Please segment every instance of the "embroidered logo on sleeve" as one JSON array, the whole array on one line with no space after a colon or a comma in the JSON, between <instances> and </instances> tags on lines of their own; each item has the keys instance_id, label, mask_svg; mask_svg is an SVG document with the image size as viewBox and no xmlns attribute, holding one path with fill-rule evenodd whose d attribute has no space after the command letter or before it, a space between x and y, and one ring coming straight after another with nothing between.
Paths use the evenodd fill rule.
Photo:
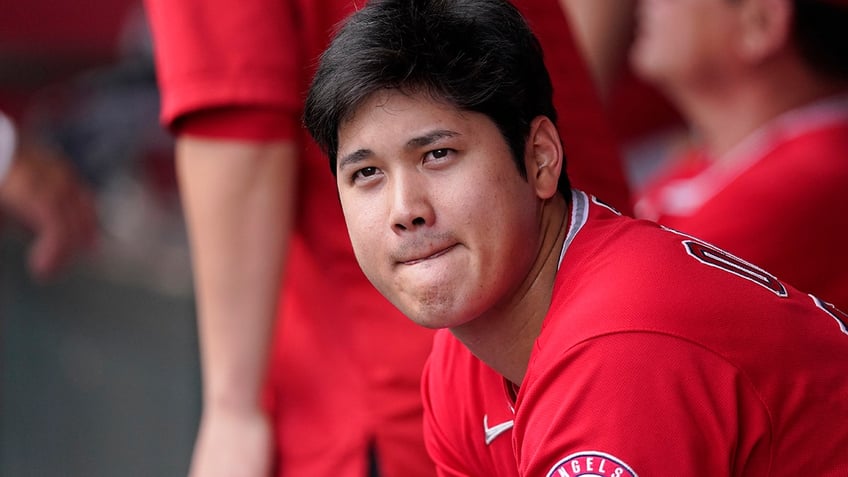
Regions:
<instances>
[{"instance_id":1,"label":"embroidered logo on sleeve","mask_svg":"<svg viewBox=\"0 0 848 477\"><path fill-rule=\"evenodd\" d=\"M573 454L563 459L559 462L548 472L547 477L638 477L636 473L626 464L621 460L611 455L602 452L594 451L586 451Z\"/></svg>"}]
</instances>

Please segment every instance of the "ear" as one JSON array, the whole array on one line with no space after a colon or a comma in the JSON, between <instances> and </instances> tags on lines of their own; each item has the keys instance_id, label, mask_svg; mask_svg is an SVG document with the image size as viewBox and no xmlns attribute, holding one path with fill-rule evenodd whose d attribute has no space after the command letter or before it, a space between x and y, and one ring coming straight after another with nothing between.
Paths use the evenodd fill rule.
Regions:
<instances>
[{"instance_id":1,"label":"ear","mask_svg":"<svg viewBox=\"0 0 848 477\"><path fill-rule=\"evenodd\" d=\"M525 152L525 164L529 182L534 186L537 196L542 199L547 199L554 196L558 189L558 182L563 166L563 150L559 134L554 124L545 116L538 116L532 121Z\"/></svg>"},{"instance_id":2,"label":"ear","mask_svg":"<svg viewBox=\"0 0 848 477\"><path fill-rule=\"evenodd\" d=\"M766 59L785 47L790 41L794 11L790 0L744 0L742 4L742 40L739 44L739 52L743 59L757 63Z\"/></svg>"}]
</instances>

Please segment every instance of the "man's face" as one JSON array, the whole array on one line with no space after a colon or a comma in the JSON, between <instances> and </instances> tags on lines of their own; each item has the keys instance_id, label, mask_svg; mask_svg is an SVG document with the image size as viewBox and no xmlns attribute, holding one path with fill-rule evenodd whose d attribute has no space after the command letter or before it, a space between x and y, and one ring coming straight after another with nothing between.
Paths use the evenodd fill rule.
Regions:
<instances>
[{"instance_id":1,"label":"man's face","mask_svg":"<svg viewBox=\"0 0 848 477\"><path fill-rule=\"evenodd\" d=\"M727 71L735 54L733 43L739 36L740 7L739 2L731 0L639 0L637 14L637 34L631 54L631 61L636 72L647 80L673 86L700 84L711 81L715 76Z\"/></svg>"},{"instance_id":2,"label":"man's face","mask_svg":"<svg viewBox=\"0 0 848 477\"><path fill-rule=\"evenodd\" d=\"M337 182L344 214L358 262L370 281L400 310L419 325L435 328L458 326L509 300L529 271L539 245L539 200L528 182L519 174L509 148L493 121L481 114L461 111L421 95L408 96L393 90L375 93L339 131L338 169Z\"/></svg>"}]
</instances>

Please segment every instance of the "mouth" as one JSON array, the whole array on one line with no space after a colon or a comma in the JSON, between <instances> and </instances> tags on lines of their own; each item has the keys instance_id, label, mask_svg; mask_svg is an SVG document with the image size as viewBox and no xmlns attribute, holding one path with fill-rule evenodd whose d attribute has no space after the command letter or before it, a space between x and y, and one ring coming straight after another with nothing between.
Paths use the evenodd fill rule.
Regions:
<instances>
[{"instance_id":1,"label":"mouth","mask_svg":"<svg viewBox=\"0 0 848 477\"><path fill-rule=\"evenodd\" d=\"M457 245L456 243L445 248L439 249L435 251L431 252L426 252L425 251L426 255L422 254L422 255L408 260L404 260L398 261L398 264L403 265L413 265L435 259L447 253L455 248Z\"/></svg>"}]
</instances>

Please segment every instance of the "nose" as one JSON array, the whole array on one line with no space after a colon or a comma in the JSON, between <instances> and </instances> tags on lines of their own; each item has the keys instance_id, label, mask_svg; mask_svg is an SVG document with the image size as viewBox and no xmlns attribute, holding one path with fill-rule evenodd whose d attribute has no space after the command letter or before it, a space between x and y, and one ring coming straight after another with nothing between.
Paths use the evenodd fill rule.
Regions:
<instances>
[{"instance_id":1,"label":"nose","mask_svg":"<svg viewBox=\"0 0 848 477\"><path fill-rule=\"evenodd\" d=\"M426 181L420 174L414 172L395 176L392 182L392 198L391 221L393 230L397 233L401 233L430 225L434 222L435 217Z\"/></svg>"}]
</instances>

